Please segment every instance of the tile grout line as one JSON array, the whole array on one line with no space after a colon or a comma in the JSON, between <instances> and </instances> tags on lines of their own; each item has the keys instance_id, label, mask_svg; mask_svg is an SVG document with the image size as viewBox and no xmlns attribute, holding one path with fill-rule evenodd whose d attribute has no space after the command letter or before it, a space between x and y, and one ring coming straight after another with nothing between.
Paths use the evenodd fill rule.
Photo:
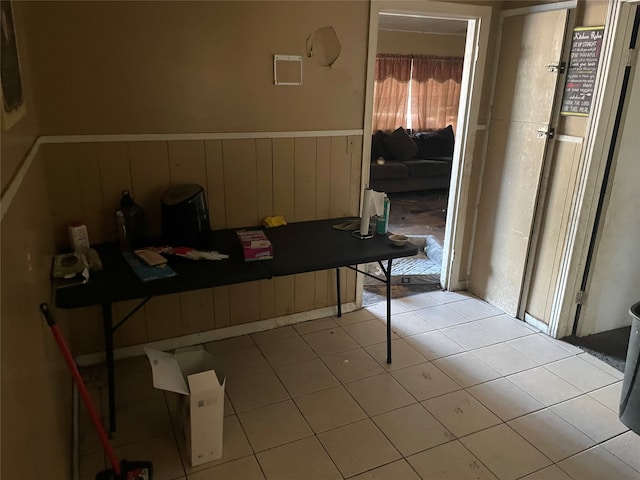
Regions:
<instances>
[{"instance_id":1,"label":"tile grout line","mask_svg":"<svg viewBox=\"0 0 640 480\"><path fill-rule=\"evenodd\" d=\"M628 430L617 434L609 438L600 441L591 446L569 456L557 462L550 459L536 447L507 423L512 421L540 411L548 410L553 412L552 407L578 398L587 396L594 401L608 410L612 411L609 407L598 400L590 396L589 394L612 386L622 381L616 379L611 383L586 391L570 382L557 374L546 367L551 364L567 359L579 356L587 352L576 353L570 352L570 356L538 364L534 367L520 371L505 375L497 372L501 377L471 385L468 387L462 387L445 372L442 370L433 362L442 358L445 358L464 353L471 353L473 356L473 351L493 345L496 345L520 338L523 338L530 335L523 335L525 336L518 337L508 340L504 340L498 343L472 349L465 348L462 344L461 346L464 350L458 353L435 358L431 360L426 358L424 362L417 364L418 365L431 363L433 367L437 369L446 377L453 381L460 388L455 391L429 398L425 401L435 398L441 397L448 394L461 391L466 393L476 400L481 405L497 416L492 410L479 399L473 396L468 390L469 389L479 385L485 384L496 380L503 379L508 381L517 388L522 390L519 386L510 381L508 377L521 373L532 370L539 367L543 367L549 373L572 386L581 392L580 394L564 400L548 405L543 404L542 408L524 414L509 420L503 420L499 417L500 422L499 424L484 428L459 437L457 435L452 441L457 441L461 444L460 440L473 435L501 425L505 425L516 435L524 440L525 442L550 461L552 465L559 467L558 463L562 462L577 455L581 454L589 450L600 446L624 464L635 470L635 469L621 458L611 451L604 447L604 443L628 433ZM339 325L336 327L333 326L327 329L339 328L350 338L356 342L359 346L357 349L348 350L346 351L361 350L374 360L374 362L382 367L384 371L380 374L368 375L362 378L353 380L350 382L345 383L335 376L335 375L323 358L319 354L307 341L304 334L300 333L293 327L298 337L301 337L307 346L313 351L316 356L312 360L319 359L337 381L339 386L343 388L354 402L362 408L367 416L366 419L370 421L380 432L389 443L400 455L401 459L408 463L410 468L420 476L407 459L412 456L438 447L443 444L436 445L412 454L406 456L401 453L394 444L373 420L373 416L366 412L362 406L352 394L349 390L345 388L345 385L349 383L379 375L387 374L391 376L416 402L409 405L419 404L428 412L430 413L428 409L422 405L422 401L419 400L400 383L393 376L392 371L384 369L372 354L366 348L378 344L374 344L365 346L360 344L349 332L350 331L344 329L344 325ZM344 478L337 465L326 449L324 445L320 440L318 436L318 432L315 432L302 412L294 399L304 395L293 396L284 384L277 372L275 367L267 357L253 337L254 336L250 335L254 347L259 351L262 357L266 362L280 384L287 393L288 398L271 404L282 403L286 401L292 402L295 406L297 411L302 417L312 433L313 434L302 438L308 438L315 437L322 447L324 452L329 458L334 466L340 473L343 479ZM234 413L238 419L239 424L245 437L249 443L253 456L258 464L265 478L267 478L261 464L257 459L257 454L254 450L250 443L243 424L239 420L238 413L229 397L228 399L231 405L234 409ZM398 461L399 460L394 460L387 463L356 474L354 475L360 475L364 473ZM379 416L408 406L405 404L404 406L392 409L388 411L382 412L376 416ZM299 439L272 447L263 451L265 451L295 442L302 439ZM535 471L527 473L525 476L532 474L550 467L548 465ZM407 337L400 337L396 340L405 340L405 343L411 348L415 350L415 348L404 339ZM175 431L172 420L171 422L172 428L172 434L175 440L177 440ZM178 452L186 476L186 470L183 459L178 450ZM306 395L334 387L325 387L306 394ZM480 463L484 465L464 444L462 444L465 449L471 453ZM563 419L579 431L582 431L567 419ZM449 430L434 416L435 420L446 430ZM164 400L168 412L169 411L167 400L165 395ZM442 328L437 328L433 331L439 331L450 327L444 327ZM492 317L482 317L484 318L469 321L472 322ZM355 323L360 323L371 319L363 319ZM413 367L414 365L410 365L397 370ZM238 459L233 459L218 465L221 465ZM356 421L345 424L344 426L353 424ZM299 364L301 362L295 362L291 365ZM445 332L440 332L449 338ZM416 350L418 354L424 357L420 352ZM537 363L537 361L527 356L527 357ZM491 472L491 470L485 465L486 469ZM596 364L591 366L598 368ZM527 392L523 390L523 392L530 396ZM416 311L414 310L409 310L409 312ZM308 333L316 333L315 331ZM604 373L608 373L601 369ZM263 407L255 407L259 409ZM591 438L588 434L587 438ZM470 323L466 322L463 325ZM451 340L457 343L452 338ZM345 353L343 352L335 352L338 353ZM248 411L255 410L256 409L252 409ZM568 473L561 469L563 472ZM374 318L380 319L374 316ZM244 456L239 458L245 458ZM583 431L582 433L586 435Z\"/></svg>"}]
</instances>

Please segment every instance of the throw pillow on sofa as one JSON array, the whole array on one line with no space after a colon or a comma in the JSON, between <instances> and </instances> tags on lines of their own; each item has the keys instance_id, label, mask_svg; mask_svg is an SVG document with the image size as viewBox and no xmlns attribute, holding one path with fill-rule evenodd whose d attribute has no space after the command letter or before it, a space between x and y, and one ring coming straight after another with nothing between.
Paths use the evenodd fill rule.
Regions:
<instances>
[{"instance_id":1,"label":"throw pillow on sofa","mask_svg":"<svg viewBox=\"0 0 640 480\"><path fill-rule=\"evenodd\" d=\"M418 148L417 157L422 158L449 157L453 157L454 143L455 141L452 126L450 125L445 128L431 131L415 133L413 137Z\"/></svg>"},{"instance_id":2,"label":"throw pillow on sofa","mask_svg":"<svg viewBox=\"0 0 640 480\"><path fill-rule=\"evenodd\" d=\"M383 140L384 145L397 160L404 161L414 158L418 151L418 147L412 138L411 138L403 127L400 127L395 130L385 138Z\"/></svg>"},{"instance_id":3,"label":"throw pillow on sofa","mask_svg":"<svg viewBox=\"0 0 640 480\"><path fill-rule=\"evenodd\" d=\"M393 160L395 159L384 144L384 140L389 134L383 131L379 130L374 134L372 135L371 162L374 163L380 156L386 160Z\"/></svg>"}]
</instances>

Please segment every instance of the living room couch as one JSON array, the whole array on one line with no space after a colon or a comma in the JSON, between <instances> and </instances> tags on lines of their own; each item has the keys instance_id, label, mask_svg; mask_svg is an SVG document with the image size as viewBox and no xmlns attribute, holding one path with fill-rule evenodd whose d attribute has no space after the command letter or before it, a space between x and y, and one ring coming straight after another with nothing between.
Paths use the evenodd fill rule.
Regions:
<instances>
[{"instance_id":1,"label":"living room couch","mask_svg":"<svg viewBox=\"0 0 640 480\"><path fill-rule=\"evenodd\" d=\"M419 132L409 134L404 128L400 127L390 133L378 131L372 136L371 159L369 187L377 191L388 193L404 192L448 188L450 183L454 140L453 127L450 125L445 128L431 131Z\"/></svg>"}]
</instances>

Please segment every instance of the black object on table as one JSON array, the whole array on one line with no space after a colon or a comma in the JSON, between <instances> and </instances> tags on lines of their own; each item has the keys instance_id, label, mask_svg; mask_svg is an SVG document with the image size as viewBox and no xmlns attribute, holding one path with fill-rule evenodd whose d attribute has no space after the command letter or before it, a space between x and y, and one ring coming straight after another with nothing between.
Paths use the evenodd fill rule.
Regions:
<instances>
[{"instance_id":1,"label":"black object on table","mask_svg":"<svg viewBox=\"0 0 640 480\"><path fill-rule=\"evenodd\" d=\"M60 308L75 308L96 305L102 305L103 325L108 378L110 433L116 432L113 333L150 299L155 296L266 279L282 276L336 268L337 290L337 315L341 316L339 268L346 267L386 283L387 299L387 363L391 363L391 271L393 259L417 254L417 247L410 243L400 246L394 246L386 235L377 235L364 241L353 237L350 231L337 230L331 227L344 222L349 218L338 218L294 223L265 230L273 246L274 259L245 262L241 245L236 234L237 229L214 230L203 234L202 247L229 255L228 259L217 261L200 260L196 261L169 255L169 265L178 274L174 277L144 282L139 279L125 261L116 242L93 245L100 255L105 270L91 273L89 283L56 289L56 305ZM112 303L134 299L144 299L114 327L112 316ZM377 261L384 274L384 279L358 269L358 265Z\"/></svg>"}]
</instances>

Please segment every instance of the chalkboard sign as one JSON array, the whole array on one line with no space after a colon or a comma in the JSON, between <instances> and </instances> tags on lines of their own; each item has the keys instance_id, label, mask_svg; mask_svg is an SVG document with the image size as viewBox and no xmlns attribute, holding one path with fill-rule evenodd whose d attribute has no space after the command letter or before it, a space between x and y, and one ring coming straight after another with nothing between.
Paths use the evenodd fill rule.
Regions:
<instances>
[{"instance_id":1,"label":"chalkboard sign","mask_svg":"<svg viewBox=\"0 0 640 480\"><path fill-rule=\"evenodd\" d=\"M568 69L561 110L561 115L588 116L592 100L596 75L601 49L604 31L604 26L596 27L578 27L574 29Z\"/></svg>"}]
</instances>

